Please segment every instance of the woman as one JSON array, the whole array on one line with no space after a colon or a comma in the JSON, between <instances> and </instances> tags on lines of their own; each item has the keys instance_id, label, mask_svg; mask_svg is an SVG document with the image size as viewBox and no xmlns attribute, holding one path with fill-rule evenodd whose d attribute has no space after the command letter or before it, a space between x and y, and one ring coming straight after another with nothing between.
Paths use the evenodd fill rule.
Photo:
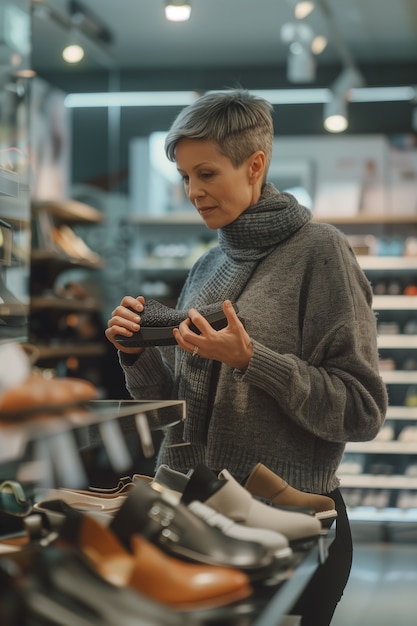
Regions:
<instances>
[{"instance_id":1,"label":"woman","mask_svg":"<svg viewBox=\"0 0 417 626\"><path fill-rule=\"evenodd\" d=\"M280 192L267 182L274 135L270 104L241 89L203 95L179 114L168 133L165 146L168 159L176 162L187 196L209 228L218 231L219 245L206 252L192 268L181 292L176 308L189 314L173 331L176 347L128 348L117 342L117 336L130 337L140 329L141 318L146 316L145 298L125 296L108 321L107 337L118 349L129 392L135 399L185 398L188 415L185 424L168 430L157 460L184 474L201 462L216 472L225 468L241 482L260 461L293 486L306 492L330 495L335 501L338 514L336 537L328 558L293 611L303 615L302 625L328 625L349 576L351 564L351 534L336 474L346 442L374 439L383 422L387 404L386 390L378 371L375 318L371 306L371 289L344 235L331 225L312 222L310 213L289 194ZM227 326L216 332L198 310L219 302L227 319ZM192 332L191 321L200 333Z\"/></svg>"}]
</instances>

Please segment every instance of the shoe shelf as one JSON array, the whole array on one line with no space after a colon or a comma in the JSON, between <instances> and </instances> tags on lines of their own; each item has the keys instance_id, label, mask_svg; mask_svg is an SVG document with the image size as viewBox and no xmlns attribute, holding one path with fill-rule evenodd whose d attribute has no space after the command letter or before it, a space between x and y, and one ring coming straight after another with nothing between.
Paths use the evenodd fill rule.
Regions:
<instances>
[{"instance_id":1,"label":"shoe shelf","mask_svg":"<svg viewBox=\"0 0 417 626\"><path fill-rule=\"evenodd\" d=\"M176 301L188 272L196 260L211 246L217 243L217 235L209 231L199 216L194 212L185 212L175 212L159 217L145 216L130 216L129 221L132 230L135 234L131 241L128 265L131 280L138 284L145 297L156 297L163 303L170 306Z\"/></svg>"},{"instance_id":2,"label":"shoe shelf","mask_svg":"<svg viewBox=\"0 0 417 626\"><path fill-rule=\"evenodd\" d=\"M177 212L168 213L160 217L156 217L149 215L134 215L130 216L129 221L130 224L138 226L149 226L153 228L162 228L168 226L198 226L204 229L206 228L200 216L194 211L179 211Z\"/></svg>"},{"instance_id":3,"label":"shoe shelf","mask_svg":"<svg viewBox=\"0 0 417 626\"><path fill-rule=\"evenodd\" d=\"M49 482L48 487L86 488L88 478L80 467L81 440L83 450L89 447L94 447L101 442L107 451L109 460L119 472L130 468L133 461L124 443L124 439L127 434L135 433L139 436L144 457L149 458L155 454L151 433L177 424L185 419L185 402L178 400L148 401L126 400L91 400L73 405L63 402L62 406L46 406L36 412L10 416L2 415L0 421L0 465L13 460L17 461L17 470L14 479L35 484ZM86 428L98 426L98 433L90 437L86 432ZM81 430L84 436L78 440L77 433ZM63 442L67 448L65 453L62 448ZM62 454L55 454L60 449ZM114 458L117 451L119 458Z\"/></svg>"},{"instance_id":4,"label":"shoe shelf","mask_svg":"<svg viewBox=\"0 0 417 626\"><path fill-rule=\"evenodd\" d=\"M35 296L31 298L31 311L35 312L47 310L68 311L88 312L93 311L101 311L101 304L94 298L87 298L85 301L74 298L60 298L53 295L46 295L44 296Z\"/></svg>"},{"instance_id":5,"label":"shoe shelf","mask_svg":"<svg viewBox=\"0 0 417 626\"><path fill-rule=\"evenodd\" d=\"M94 270L104 267L104 260L100 259L92 261L88 259L77 256L64 255L61 251L46 248L42 249L33 249L31 255L31 261L33 265L53 266L53 274L58 274L64 271L72 269L85 269Z\"/></svg>"},{"instance_id":6,"label":"shoe shelf","mask_svg":"<svg viewBox=\"0 0 417 626\"><path fill-rule=\"evenodd\" d=\"M351 232L352 227L357 226L361 226L361 233L369 234L374 232L374 226L381 226L386 231L390 232L392 227L394 232L407 230L414 225L417 230L417 215L396 213L388 214L369 214L364 213L352 216L346 216L327 218L315 218L316 221L330 222L339 227L344 231Z\"/></svg>"},{"instance_id":7,"label":"shoe shelf","mask_svg":"<svg viewBox=\"0 0 417 626\"><path fill-rule=\"evenodd\" d=\"M68 343L63 342L58 345L54 344L49 345L40 343L35 344L38 350L37 361L38 363L45 362L52 364L58 361L74 358L100 357L106 353L106 346L101 343L95 342L83 342L78 343L74 342Z\"/></svg>"},{"instance_id":8,"label":"shoe shelf","mask_svg":"<svg viewBox=\"0 0 417 626\"><path fill-rule=\"evenodd\" d=\"M385 475L377 476L369 474L362 474L358 475L344 475L341 479L341 485L344 490L345 488L384 489L403 490L401 489L417 490L417 478L406 477L399 475L393 475L389 476Z\"/></svg>"},{"instance_id":9,"label":"shoe shelf","mask_svg":"<svg viewBox=\"0 0 417 626\"><path fill-rule=\"evenodd\" d=\"M414 350L417 349L417 335L397 335L380 335L378 338L378 347L381 349L410 349Z\"/></svg>"},{"instance_id":10,"label":"shoe shelf","mask_svg":"<svg viewBox=\"0 0 417 626\"><path fill-rule=\"evenodd\" d=\"M336 219L331 222L345 232L355 250L359 264L368 278L373 290L373 308L377 315L378 347L380 359L380 373L387 387L390 405L387 411L385 423L377 437L369 442L348 443L339 470L342 490L352 519L388 521L394 517L415 523L417 519L417 456L417 245L417 215L362 215L357 217ZM403 494L412 494L408 499Z\"/></svg>"},{"instance_id":11,"label":"shoe shelf","mask_svg":"<svg viewBox=\"0 0 417 626\"><path fill-rule=\"evenodd\" d=\"M411 442L391 441L381 441L375 440L368 442L349 443L346 448L346 451L350 453L384 454L417 454L417 437L415 441Z\"/></svg>"},{"instance_id":12,"label":"shoe shelf","mask_svg":"<svg viewBox=\"0 0 417 626\"><path fill-rule=\"evenodd\" d=\"M93 207L79 201L67 199L52 201L34 201L32 204L32 210L34 213L46 211L54 218L54 221L64 223L90 223L94 224L103 222L104 218L103 214Z\"/></svg>"},{"instance_id":13,"label":"shoe shelf","mask_svg":"<svg viewBox=\"0 0 417 626\"><path fill-rule=\"evenodd\" d=\"M75 229L78 224L83 228L100 223L104 220L101 212L81 202L70 200L47 201L32 201L32 238L30 292L30 318L29 343L36 346L38 353L36 365L40 368L53 368L57 374L86 378L99 387L100 383L93 372L95 366L97 372L101 371L102 358L107 349L101 315L103 305L98 296L87 286L89 281L94 285L94 273L105 266L104 260L88 246Z\"/></svg>"}]
</instances>

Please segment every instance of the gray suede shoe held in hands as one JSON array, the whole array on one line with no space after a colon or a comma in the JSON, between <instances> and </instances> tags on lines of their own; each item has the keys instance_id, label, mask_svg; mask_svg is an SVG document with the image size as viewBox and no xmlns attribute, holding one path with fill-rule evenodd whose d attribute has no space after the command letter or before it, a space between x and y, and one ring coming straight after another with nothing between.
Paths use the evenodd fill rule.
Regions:
<instances>
[{"instance_id":1,"label":"gray suede shoe held in hands","mask_svg":"<svg viewBox=\"0 0 417 626\"><path fill-rule=\"evenodd\" d=\"M118 334L115 338L120 345L131 348L136 347L140 347L168 345L175 345L176 343L173 334L173 329L178 327L181 322L188 318L188 313L185 311L181 311L168 307L153 299L149 299L145 301L144 310L141 314L140 330L135 333L130 337L126 337ZM227 319L224 314L221 303L216 303L202 307L199 311L212 326L215 330L219 330L223 328L227 325ZM193 332L200 334L198 328L191 323L190 327ZM238 314L238 307L234 304L234 309Z\"/></svg>"}]
</instances>

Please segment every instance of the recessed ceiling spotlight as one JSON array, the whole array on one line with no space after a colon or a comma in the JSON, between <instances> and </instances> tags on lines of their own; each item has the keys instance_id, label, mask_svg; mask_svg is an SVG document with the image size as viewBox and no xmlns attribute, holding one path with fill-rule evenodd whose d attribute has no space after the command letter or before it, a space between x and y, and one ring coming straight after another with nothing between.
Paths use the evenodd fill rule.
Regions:
<instances>
[{"instance_id":1,"label":"recessed ceiling spotlight","mask_svg":"<svg viewBox=\"0 0 417 626\"><path fill-rule=\"evenodd\" d=\"M183 0L167 0L165 7L165 16L167 20L175 22L187 21L190 17L191 13L191 3Z\"/></svg>"}]
</instances>

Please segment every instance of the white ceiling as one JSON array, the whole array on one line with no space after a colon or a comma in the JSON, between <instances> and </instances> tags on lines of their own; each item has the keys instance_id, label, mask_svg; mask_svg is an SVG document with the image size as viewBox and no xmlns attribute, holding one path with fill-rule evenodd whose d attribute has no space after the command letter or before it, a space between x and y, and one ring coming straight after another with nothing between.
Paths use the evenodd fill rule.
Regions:
<instances>
[{"instance_id":1,"label":"white ceiling","mask_svg":"<svg viewBox=\"0 0 417 626\"><path fill-rule=\"evenodd\" d=\"M192 0L193 9L191 19L184 23L168 23L164 17L164 0L80 0L81 4L95 13L112 32L114 41L109 50L99 54L97 48L87 49L88 55L80 67L87 69L103 65L110 59L117 67L135 69L182 67L282 66L286 63L287 46L280 41L280 29L283 23L294 21L292 0ZM351 59L359 67L364 64L412 63L416 64L416 83L417 79L417 0L318 0L316 9L305 20L317 34L325 34L329 39L329 46L317 60L318 66L333 64ZM69 33L51 20L35 16L33 20L33 40L32 57L33 67L39 72L58 70L64 66L58 53ZM64 0L42 0L56 11L68 16L68 2Z\"/></svg>"}]
</instances>

